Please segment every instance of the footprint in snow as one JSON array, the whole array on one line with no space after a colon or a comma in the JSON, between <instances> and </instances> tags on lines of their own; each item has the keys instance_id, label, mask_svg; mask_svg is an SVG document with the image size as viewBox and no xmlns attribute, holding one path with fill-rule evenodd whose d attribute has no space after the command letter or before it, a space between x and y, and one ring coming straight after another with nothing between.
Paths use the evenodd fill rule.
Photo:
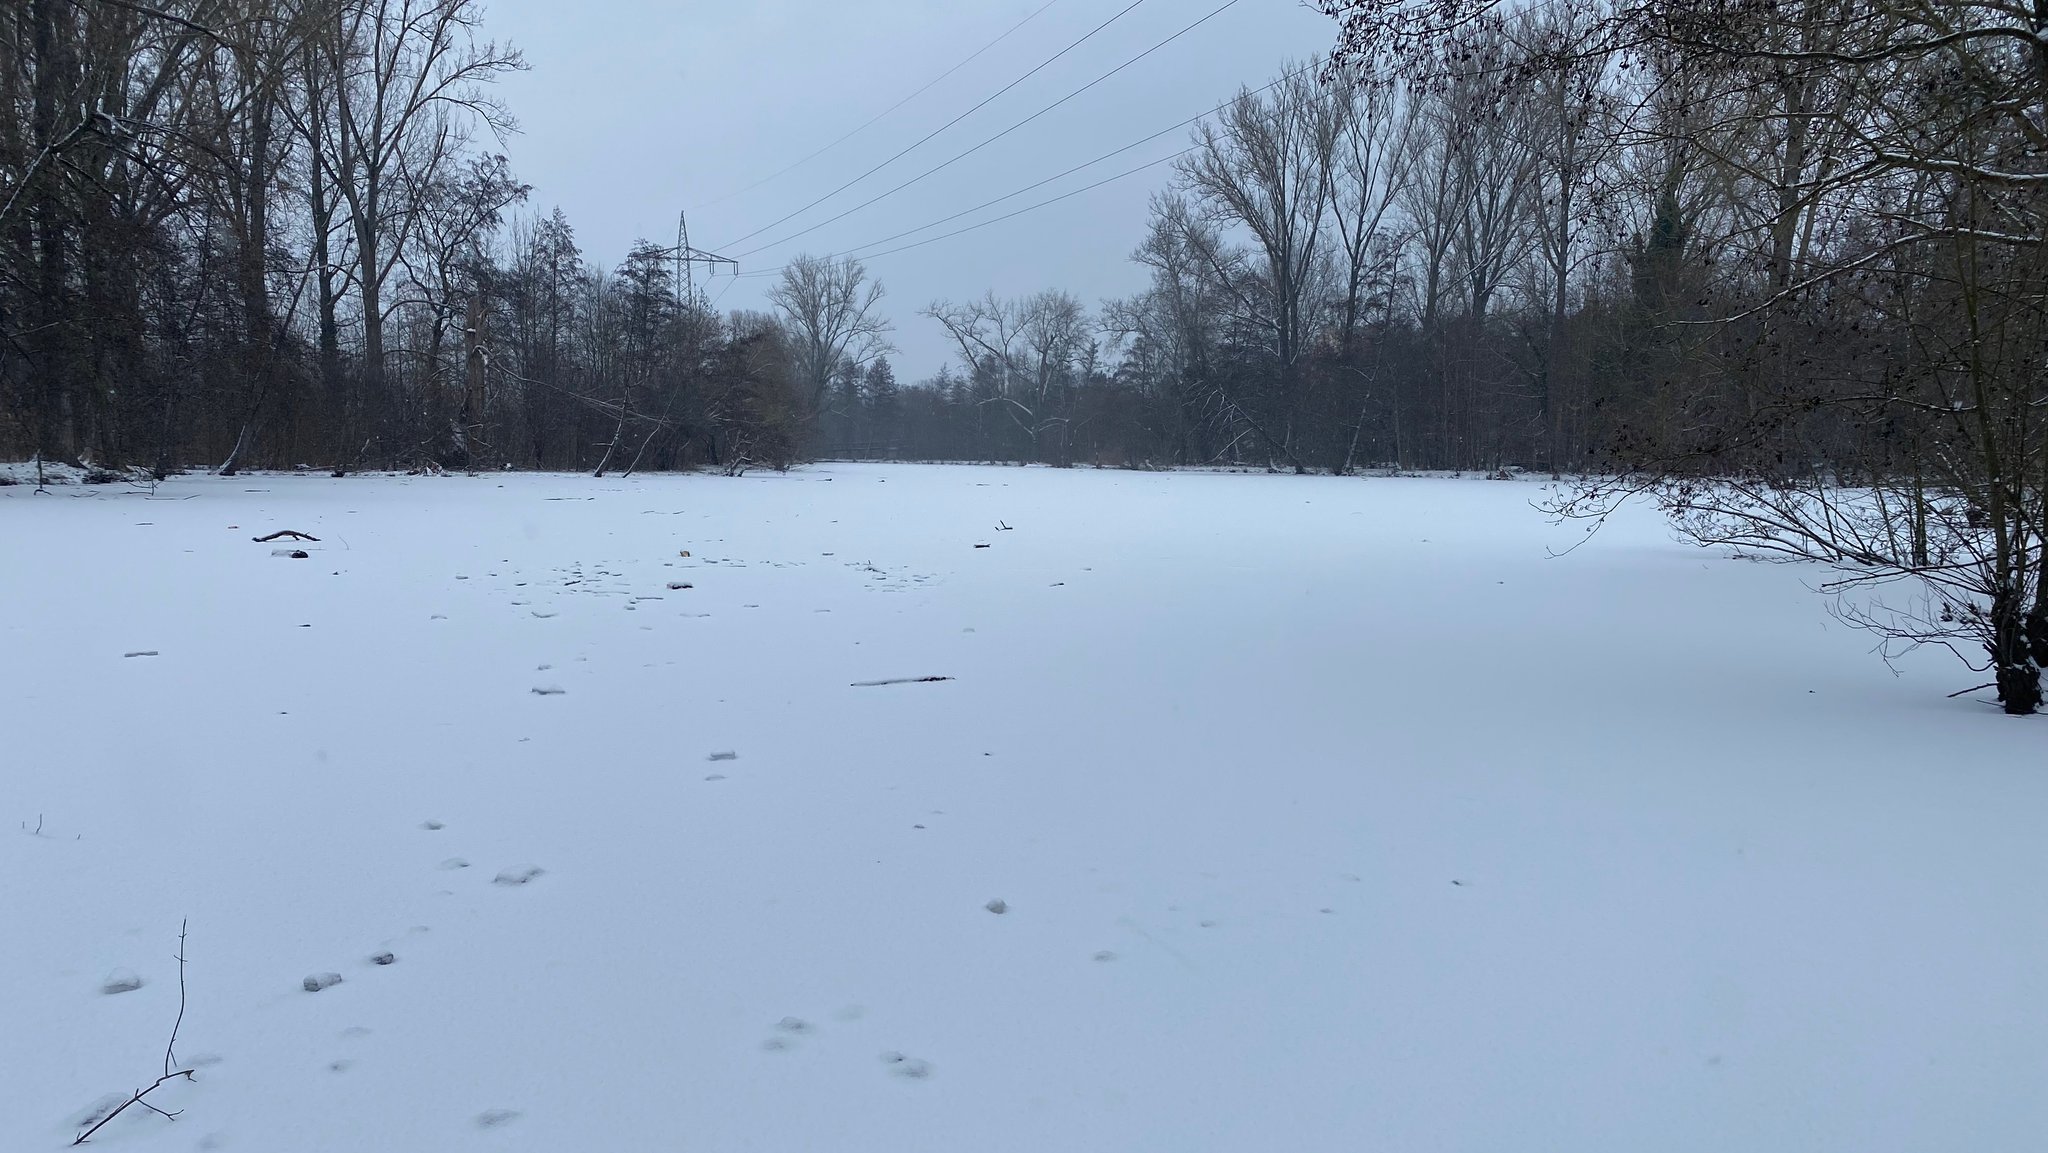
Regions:
<instances>
[{"instance_id":1,"label":"footprint in snow","mask_svg":"<svg viewBox=\"0 0 2048 1153\"><path fill-rule=\"evenodd\" d=\"M763 1051L774 1052L788 1051L794 1048L797 1039L815 1031L814 1026L802 1019L792 1016L786 1016L776 1023L775 1027L781 1035L768 1037L761 1042L760 1047Z\"/></svg>"},{"instance_id":2,"label":"footprint in snow","mask_svg":"<svg viewBox=\"0 0 2048 1153\"><path fill-rule=\"evenodd\" d=\"M439 868L445 870L456 870L470 867L470 863L464 859L457 857L451 857L441 862Z\"/></svg>"},{"instance_id":3,"label":"footprint in snow","mask_svg":"<svg viewBox=\"0 0 2048 1153\"><path fill-rule=\"evenodd\" d=\"M929 1062L897 1052L892 1051L881 1054L881 1060L892 1075L908 1079L919 1080L927 1079L933 1074L933 1067Z\"/></svg>"},{"instance_id":4,"label":"footprint in snow","mask_svg":"<svg viewBox=\"0 0 2048 1153\"><path fill-rule=\"evenodd\" d=\"M134 991L142 987L145 982L141 976L126 969L117 969L108 975L100 987L100 992L104 995L112 995Z\"/></svg>"},{"instance_id":5,"label":"footprint in snow","mask_svg":"<svg viewBox=\"0 0 2048 1153\"><path fill-rule=\"evenodd\" d=\"M518 1120L523 1115L518 1111L502 1109L492 1109L479 1114L473 1119L479 1128L487 1129L498 1128Z\"/></svg>"},{"instance_id":6,"label":"footprint in snow","mask_svg":"<svg viewBox=\"0 0 2048 1153\"><path fill-rule=\"evenodd\" d=\"M343 978L339 973L328 972L309 975L302 980L302 988L308 992L318 992L330 988L343 982Z\"/></svg>"},{"instance_id":7,"label":"footprint in snow","mask_svg":"<svg viewBox=\"0 0 2048 1153\"><path fill-rule=\"evenodd\" d=\"M493 880L494 884L502 886L524 886L544 874L544 869L535 865L522 865L507 868L499 872Z\"/></svg>"}]
</instances>

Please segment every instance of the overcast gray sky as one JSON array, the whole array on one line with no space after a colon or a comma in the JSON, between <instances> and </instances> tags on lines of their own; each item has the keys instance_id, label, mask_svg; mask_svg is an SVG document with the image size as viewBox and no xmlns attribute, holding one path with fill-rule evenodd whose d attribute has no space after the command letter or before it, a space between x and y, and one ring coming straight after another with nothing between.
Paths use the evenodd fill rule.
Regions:
<instances>
[{"instance_id":1,"label":"overcast gray sky","mask_svg":"<svg viewBox=\"0 0 2048 1153\"><path fill-rule=\"evenodd\" d=\"M942 171L798 239L770 245L928 170L1045 107L1209 13L1225 0L1148 0L994 101L826 203L745 241L738 239L831 191L983 100L1128 6L1126 0L796 0L488 0L486 32L521 47L533 69L506 82L503 93L524 128L507 149L539 212L564 208L590 261L614 267L638 236L673 244L677 209L688 207L692 244L740 258L742 271L773 269L795 254L851 250L1006 194L1212 108L1243 85L1263 85L1288 62L1328 49L1335 25L1297 0L1243 0L1099 85ZM887 288L899 380L929 376L951 353L936 324L915 314L933 300L1065 288L1091 306L1142 287L1142 273L1126 259L1142 235L1147 197L1168 182L1170 165L1161 165L1012 220L866 263ZM1186 145L1184 129L992 208L897 242L910 243L1014 210L1167 155ZM730 195L828 143L932 80L1041 7L1042 11L962 69L839 146L743 195ZM719 309L763 307L768 277L729 279L723 268L709 286Z\"/></svg>"}]
</instances>

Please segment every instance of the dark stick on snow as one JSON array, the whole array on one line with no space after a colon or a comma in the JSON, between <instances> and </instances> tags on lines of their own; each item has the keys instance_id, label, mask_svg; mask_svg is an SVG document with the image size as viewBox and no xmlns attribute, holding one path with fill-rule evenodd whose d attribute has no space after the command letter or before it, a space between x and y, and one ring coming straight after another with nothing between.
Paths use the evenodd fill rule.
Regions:
<instances>
[{"instance_id":1,"label":"dark stick on snow","mask_svg":"<svg viewBox=\"0 0 2048 1153\"><path fill-rule=\"evenodd\" d=\"M1949 699L1958 697L1987 688L1993 688L1997 687L1997 682L1989 682L1961 690L1947 695Z\"/></svg>"},{"instance_id":2,"label":"dark stick on snow","mask_svg":"<svg viewBox=\"0 0 2048 1153\"><path fill-rule=\"evenodd\" d=\"M252 538L255 543L269 543L285 538L301 541L319 542L319 538L293 530L281 530L265 535Z\"/></svg>"},{"instance_id":3,"label":"dark stick on snow","mask_svg":"<svg viewBox=\"0 0 2048 1153\"><path fill-rule=\"evenodd\" d=\"M859 682L853 682L850 687L874 687L901 684L941 682L955 680L950 676L924 676L914 677L894 678Z\"/></svg>"},{"instance_id":4,"label":"dark stick on snow","mask_svg":"<svg viewBox=\"0 0 2048 1153\"><path fill-rule=\"evenodd\" d=\"M145 1100L149 1094L167 1082L180 1077L193 1080L193 1068L174 1069L174 1048L186 1009L185 943L188 920L181 921L180 944L178 955L180 983L180 1003L177 1017L166 1049L164 1074L148 1086L137 1090L127 1099L78 1135L71 1144L75 1146L84 1144L99 1130L128 1108L138 1103L169 1119L175 1119L183 1110L165 1110Z\"/></svg>"}]
</instances>

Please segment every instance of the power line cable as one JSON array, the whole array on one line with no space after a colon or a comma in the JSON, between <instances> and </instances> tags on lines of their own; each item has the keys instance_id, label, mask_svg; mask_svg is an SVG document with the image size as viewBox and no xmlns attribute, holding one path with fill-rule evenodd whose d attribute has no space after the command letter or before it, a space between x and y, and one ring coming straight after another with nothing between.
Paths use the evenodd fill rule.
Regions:
<instances>
[{"instance_id":1,"label":"power line cable","mask_svg":"<svg viewBox=\"0 0 2048 1153\"><path fill-rule=\"evenodd\" d=\"M799 238L866 208L917 183L1016 131L1093 88L1170 44L1241 1L1225 0L1225 2L1190 24L1057 100L950 158L897 185L831 217L779 239L735 254L739 258L761 252ZM766 229L761 229L750 235L757 235Z\"/></svg>"},{"instance_id":2,"label":"power line cable","mask_svg":"<svg viewBox=\"0 0 2048 1153\"><path fill-rule=\"evenodd\" d=\"M1133 0L1128 5L1056 53L978 103L856 177L800 208L751 232L719 246L728 249L782 224L828 200L872 175L987 105L1055 62L1142 4L1145 0Z\"/></svg>"},{"instance_id":3,"label":"power line cable","mask_svg":"<svg viewBox=\"0 0 2048 1153\"><path fill-rule=\"evenodd\" d=\"M1002 42L1060 0L1046 0L1046 2L992 40L933 79L851 130L784 167L761 178L746 186L694 206L699 209L715 206L757 189L820 156L862 132L951 76Z\"/></svg>"},{"instance_id":4,"label":"power line cable","mask_svg":"<svg viewBox=\"0 0 2048 1153\"><path fill-rule=\"evenodd\" d=\"M990 219L930 238L878 252L864 254L861 259L874 259L935 243L997 224L1071 198L1175 159L1193 150L1188 147L1067 192ZM782 272L786 266L736 274L735 279L773 275ZM839 255L853 255L862 249L853 249ZM885 239L874 244L888 243Z\"/></svg>"},{"instance_id":5,"label":"power line cable","mask_svg":"<svg viewBox=\"0 0 2048 1153\"><path fill-rule=\"evenodd\" d=\"M1176 131L1200 122L1234 104L1240 97L1235 96L1212 108L1060 172L977 205L884 238L828 255L833 258L871 248L928 230L994 206L1091 167ZM1280 77L1257 89L1250 90L1242 95L1258 96L1316 68L1315 63ZM785 265L770 269L738 273L739 276L759 276L780 272Z\"/></svg>"},{"instance_id":6,"label":"power line cable","mask_svg":"<svg viewBox=\"0 0 2048 1153\"><path fill-rule=\"evenodd\" d=\"M1062 201L1176 159L1193 150L1191 146L1081 187L985 221L920 241L879 252L865 254L867 258L880 258L951 238L997 224Z\"/></svg>"}]
</instances>

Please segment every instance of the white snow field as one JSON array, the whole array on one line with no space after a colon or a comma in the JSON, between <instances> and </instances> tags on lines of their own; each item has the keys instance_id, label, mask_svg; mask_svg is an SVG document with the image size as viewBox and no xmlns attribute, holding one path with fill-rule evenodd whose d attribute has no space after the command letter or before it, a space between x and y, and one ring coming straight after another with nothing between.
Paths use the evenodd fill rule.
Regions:
<instances>
[{"instance_id":1,"label":"white snow field","mask_svg":"<svg viewBox=\"0 0 2048 1153\"><path fill-rule=\"evenodd\" d=\"M1816 571L1735 561L1674 542L1652 511L1632 510L1587 544L1532 509L1537 483L832 464L777 477L178 478L150 496L125 486L0 489L0 748L0 1151L64 1148L98 1105L155 1081L179 1003L178 926L189 917L186 1007L173 1081L102 1128L89 1148L305 1153L610 1150L945 1153L1105 1151L2033 1151L2048 1148L2048 726L1945 695L1973 678L1944 652L1886 665L1808 589ZM250 538L284 528L318 536L296 560Z\"/></svg>"}]
</instances>

